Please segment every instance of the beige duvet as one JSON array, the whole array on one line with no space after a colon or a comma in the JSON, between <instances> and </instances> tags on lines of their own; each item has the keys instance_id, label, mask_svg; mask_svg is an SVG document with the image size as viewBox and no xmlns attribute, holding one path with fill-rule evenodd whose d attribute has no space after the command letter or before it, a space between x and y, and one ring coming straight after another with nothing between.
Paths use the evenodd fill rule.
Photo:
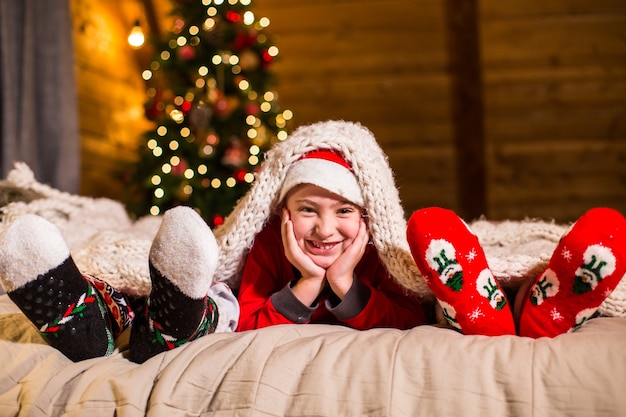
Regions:
<instances>
[{"instance_id":1,"label":"beige duvet","mask_svg":"<svg viewBox=\"0 0 626 417\"><path fill-rule=\"evenodd\" d=\"M626 416L626 318L595 318L577 332L550 339L535 340L508 336L502 337L464 336L450 330L426 326L407 331L385 329L357 331L335 326L311 325L289 325L242 333L210 335L170 352L156 356L140 366L125 359L125 337L121 338L114 356L73 363L44 342L22 314L16 313L6 296L0 296L0 315L0 416L144 416L516 416Z\"/></svg>"}]
</instances>

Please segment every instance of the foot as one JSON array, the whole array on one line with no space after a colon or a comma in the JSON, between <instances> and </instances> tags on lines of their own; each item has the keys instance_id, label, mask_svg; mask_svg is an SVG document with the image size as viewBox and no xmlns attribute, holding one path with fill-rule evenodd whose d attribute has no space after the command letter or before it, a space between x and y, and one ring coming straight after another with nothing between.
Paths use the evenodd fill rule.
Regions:
<instances>
[{"instance_id":1,"label":"foot","mask_svg":"<svg viewBox=\"0 0 626 417\"><path fill-rule=\"evenodd\" d=\"M180 206L169 210L164 214L162 223L150 250L149 266L152 286L143 314L137 314L132 328L130 344L130 355L132 360L140 363L159 353L169 350L209 333L214 332L218 321L218 313L216 304L207 294L212 283L218 257L218 246L211 230L201 217L192 208Z\"/></svg>"},{"instance_id":2,"label":"foot","mask_svg":"<svg viewBox=\"0 0 626 417\"><path fill-rule=\"evenodd\" d=\"M28 214L17 219L6 228L0 237L0 283L10 298L39 330L48 342L73 361L78 361L110 354L113 350L113 337L104 304L94 287L89 284L78 270L71 257L69 249L56 226L39 216Z\"/></svg>"},{"instance_id":3,"label":"foot","mask_svg":"<svg viewBox=\"0 0 626 417\"><path fill-rule=\"evenodd\" d=\"M595 208L584 214L561 239L551 258L547 268L536 280L526 293L522 303L519 327L520 336L526 336L536 338L544 336L551 337L577 329L596 313L599 307L626 275L626 219L617 211L606 208Z\"/></svg>"},{"instance_id":4,"label":"foot","mask_svg":"<svg viewBox=\"0 0 626 417\"><path fill-rule=\"evenodd\" d=\"M411 252L419 269L439 303L449 324L465 334L476 334L493 336L515 334L515 327L510 306L504 292L489 269L484 252L477 238L463 221L452 211L439 208L429 208L416 211L408 221L407 237Z\"/></svg>"}]
</instances>

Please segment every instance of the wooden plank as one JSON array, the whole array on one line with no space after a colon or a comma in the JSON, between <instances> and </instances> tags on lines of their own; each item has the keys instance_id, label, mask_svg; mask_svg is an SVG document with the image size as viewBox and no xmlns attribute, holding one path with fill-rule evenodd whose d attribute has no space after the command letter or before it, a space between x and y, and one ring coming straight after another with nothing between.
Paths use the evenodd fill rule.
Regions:
<instances>
[{"instance_id":1,"label":"wooden plank","mask_svg":"<svg viewBox=\"0 0 626 417\"><path fill-rule=\"evenodd\" d=\"M543 144L547 141L556 141L566 143L571 140L601 141L605 142L626 140L626 122L624 106L614 106L595 107L581 106L577 108L570 108L566 109L551 107L532 108L520 109L509 114L489 116L485 122L488 141L495 144L504 143L517 143L521 142Z\"/></svg>"},{"instance_id":2,"label":"wooden plank","mask_svg":"<svg viewBox=\"0 0 626 417\"><path fill-rule=\"evenodd\" d=\"M408 146L388 149L386 152L393 170L403 206L407 215L420 208L432 206L446 207L459 212L459 207L455 167L455 152L453 146L441 147L428 147Z\"/></svg>"},{"instance_id":3,"label":"wooden plank","mask_svg":"<svg viewBox=\"0 0 626 417\"><path fill-rule=\"evenodd\" d=\"M453 139L453 127L449 119L443 119L439 120L430 120L417 123L413 120L401 121L403 120L396 120L392 123L386 120L378 123L370 122L367 126L375 135L384 147L389 148L413 148L422 149L435 148L439 149L444 148L451 148Z\"/></svg>"},{"instance_id":4,"label":"wooden plank","mask_svg":"<svg viewBox=\"0 0 626 417\"><path fill-rule=\"evenodd\" d=\"M534 201L538 204L540 204L552 201L556 202L575 201L587 201L591 204L599 204L591 202L607 199L619 199L619 196L614 192L615 188L621 184L620 179L603 178L599 182L597 177L576 178L576 186L572 186L571 178L550 177L550 181L544 181L541 186L534 185L512 184L493 184L493 190L490 194L492 203L496 204L500 201L504 201L508 204L515 205L525 202L530 202Z\"/></svg>"},{"instance_id":5,"label":"wooden plank","mask_svg":"<svg viewBox=\"0 0 626 417\"><path fill-rule=\"evenodd\" d=\"M411 28L415 30L419 28L430 29L443 26L443 10L439 0L367 1L322 1L296 2L288 0L284 3L276 0L255 0L252 6L255 15L268 17L271 22L268 31L285 35L294 32L319 34L333 27L341 33L355 29L361 32L381 29L400 30Z\"/></svg>"},{"instance_id":6,"label":"wooden plank","mask_svg":"<svg viewBox=\"0 0 626 417\"><path fill-rule=\"evenodd\" d=\"M280 52L279 58L269 70L278 74L280 79L287 77L289 73L305 74L325 73L329 75L375 73L382 75L407 72L442 73L447 69L447 57L444 50L440 48L433 48L431 44L422 48L418 42L412 42L407 48L420 50L420 53L408 53L405 48L391 47L380 43L375 49L365 43L355 43L344 48L334 47L329 49L323 48L318 45L305 46L301 43L279 44ZM442 48L446 45L442 44Z\"/></svg>"},{"instance_id":7,"label":"wooden plank","mask_svg":"<svg viewBox=\"0 0 626 417\"><path fill-rule=\"evenodd\" d=\"M542 0L512 0L508 1L494 0L485 0L481 2L480 17L482 21L511 18L516 19L521 16L528 17L533 17L547 15L580 14L617 13L622 13L626 12L626 3L622 0L552 0L548 1Z\"/></svg>"},{"instance_id":8,"label":"wooden plank","mask_svg":"<svg viewBox=\"0 0 626 417\"><path fill-rule=\"evenodd\" d=\"M306 119L311 119L310 114L326 114L331 119L333 112L344 112L368 119L370 123L379 121L382 119L388 123L392 121L399 122L411 120L424 122L449 120L450 110L449 81L445 79L415 76L386 78L374 74L366 76L350 78L339 77L296 77L284 81L276 87L281 105L294 111L298 120L302 115Z\"/></svg>"},{"instance_id":9,"label":"wooden plank","mask_svg":"<svg viewBox=\"0 0 626 417\"><path fill-rule=\"evenodd\" d=\"M484 22L481 27L483 65L487 73L498 68L517 68L539 66L551 67L585 65L591 62L600 62L605 66L616 66L621 67L626 59L626 45L623 39L623 32L626 25L626 14L622 13L615 15L605 15L555 16L488 22Z\"/></svg>"},{"instance_id":10,"label":"wooden plank","mask_svg":"<svg viewBox=\"0 0 626 417\"><path fill-rule=\"evenodd\" d=\"M485 99L486 107L490 114L496 116L528 108L571 108L604 106L610 108L616 105L626 109L626 78L605 77L601 78L570 81L549 81L542 80L492 85L485 89Z\"/></svg>"},{"instance_id":11,"label":"wooden plank","mask_svg":"<svg viewBox=\"0 0 626 417\"><path fill-rule=\"evenodd\" d=\"M491 220L507 220L540 219L548 221L554 221L563 224L568 224L573 222L588 210L594 207L600 206L613 208L623 213L626 212L626 205L622 199L616 199L612 197L608 197L602 199L594 200L570 198L571 199L553 199L546 201L535 201L519 202L514 204L490 202L490 213L488 217Z\"/></svg>"},{"instance_id":12,"label":"wooden plank","mask_svg":"<svg viewBox=\"0 0 626 417\"><path fill-rule=\"evenodd\" d=\"M457 190L459 194L460 216L464 218L475 218L485 213L487 188L484 152L483 98L479 40L478 0L445 0L445 15L448 37L448 49L452 82L452 113L456 153Z\"/></svg>"}]
</instances>

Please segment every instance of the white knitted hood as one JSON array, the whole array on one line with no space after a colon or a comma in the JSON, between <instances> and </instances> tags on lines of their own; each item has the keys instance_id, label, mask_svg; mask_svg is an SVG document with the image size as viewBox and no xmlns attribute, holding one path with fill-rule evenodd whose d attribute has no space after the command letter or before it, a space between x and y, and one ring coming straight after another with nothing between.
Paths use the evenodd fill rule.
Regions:
<instances>
[{"instance_id":1,"label":"white knitted hood","mask_svg":"<svg viewBox=\"0 0 626 417\"><path fill-rule=\"evenodd\" d=\"M289 166L310 151L323 148L337 150L350 162L361 189L369 220L370 233L384 265L400 285L422 296L430 295L430 291L413 261L406 238L406 222L394 178L386 156L369 130L358 123L342 121L327 121L297 128L285 141L273 146L267 153L256 180L248 193L241 199L222 225L214 231L221 251L215 280L225 281L235 288L239 286L245 257L253 242L254 238L261 230L279 203L278 196Z\"/></svg>"}]
</instances>

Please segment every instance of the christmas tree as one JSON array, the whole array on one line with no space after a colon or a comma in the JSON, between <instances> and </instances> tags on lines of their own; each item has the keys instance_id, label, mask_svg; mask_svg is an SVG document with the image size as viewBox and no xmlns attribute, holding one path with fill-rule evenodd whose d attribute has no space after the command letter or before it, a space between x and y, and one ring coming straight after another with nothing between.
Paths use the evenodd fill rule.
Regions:
<instances>
[{"instance_id":1,"label":"christmas tree","mask_svg":"<svg viewBox=\"0 0 626 417\"><path fill-rule=\"evenodd\" d=\"M266 31L270 21L266 18L257 18L250 8L251 0L178 0L173 9L174 23L165 40L155 42L156 56L142 75L147 84L146 116L155 123L155 129L146 133L133 174L138 189L129 192L133 197L128 205L137 215L150 214L157 215L169 208L182 204L194 207L212 227L219 225L249 188L265 151L277 141L286 139L291 112L280 108L276 93L269 88L275 83L269 68L279 52Z\"/></svg>"}]
</instances>

